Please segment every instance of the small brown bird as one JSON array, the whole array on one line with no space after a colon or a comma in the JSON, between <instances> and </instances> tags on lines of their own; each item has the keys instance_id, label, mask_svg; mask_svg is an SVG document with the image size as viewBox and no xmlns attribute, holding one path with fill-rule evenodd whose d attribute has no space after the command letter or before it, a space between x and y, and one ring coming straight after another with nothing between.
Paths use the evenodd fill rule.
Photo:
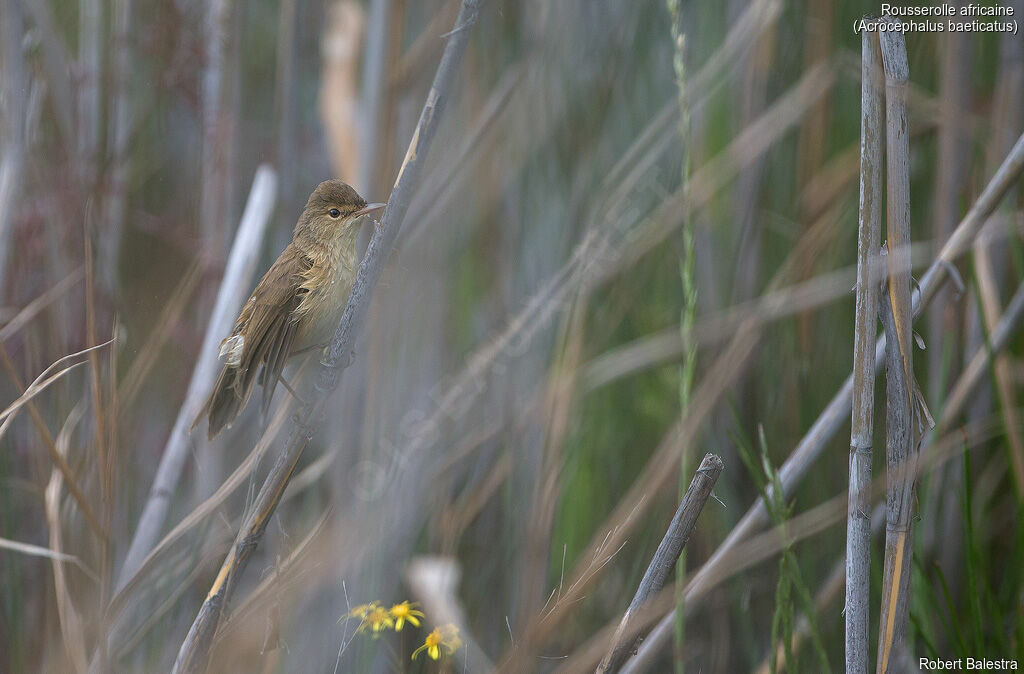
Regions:
<instances>
[{"instance_id":1,"label":"small brown bird","mask_svg":"<svg viewBox=\"0 0 1024 674\"><path fill-rule=\"evenodd\" d=\"M257 371L262 366L258 379L262 389L261 412L266 415L286 362L290 356L326 343L330 339L344 309L357 271L358 262L355 244L358 218L382 209L386 204L367 204L352 187L338 180L329 180L319 184L309 198L294 230L293 239L263 277L242 309L230 336L221 343L219 356L224 359L224 366L209 397L193 425L193 429L205 415L209 418L208 437L212 439L225 427L229 427L246 405L257 381Z\"/></svg>"}]
</instances>

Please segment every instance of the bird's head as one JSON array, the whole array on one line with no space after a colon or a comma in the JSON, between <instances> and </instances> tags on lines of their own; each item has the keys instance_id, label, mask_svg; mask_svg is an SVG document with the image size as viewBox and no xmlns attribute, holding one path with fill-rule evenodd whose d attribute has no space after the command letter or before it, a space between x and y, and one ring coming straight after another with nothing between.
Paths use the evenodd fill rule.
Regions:
<instances>
[{"instance_id":1,"label":"bird's head","mask_svg":"<svg viewBox=\"0 0 1024 674\"><path fill-rule=\"evenodd\" d=\"M310 196L296 227L295 235L310 234L322 240L335 240L342 237L354 236L358 229L356 225L358 219L364 215L369 215L382 209L387 204L379 203L369 204L349 185L339 180L328 180L320 183Z\"/></svg>"}]
</instances>

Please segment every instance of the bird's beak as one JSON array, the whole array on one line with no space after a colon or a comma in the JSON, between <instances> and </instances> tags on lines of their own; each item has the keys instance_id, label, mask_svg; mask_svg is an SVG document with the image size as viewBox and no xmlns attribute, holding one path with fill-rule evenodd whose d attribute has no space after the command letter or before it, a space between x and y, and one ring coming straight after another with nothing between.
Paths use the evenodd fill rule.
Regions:
<instances>
[{"instance_id":1,"label":"bird's beak","mask_svg":"<svg viewBox=\"0 0 1024 674\"><path fill-rule=\"evenodd\" d=\"M386 206L386 203L372 203L359 210L355 212L354 216L359 217L373 213L382 209Z\"/></svg>"}]
</instances>

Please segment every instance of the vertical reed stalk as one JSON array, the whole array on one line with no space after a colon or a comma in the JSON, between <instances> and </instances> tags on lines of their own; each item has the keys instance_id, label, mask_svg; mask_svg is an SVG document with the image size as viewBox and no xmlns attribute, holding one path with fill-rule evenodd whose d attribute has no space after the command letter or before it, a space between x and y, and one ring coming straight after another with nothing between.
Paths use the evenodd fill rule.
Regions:
<instances>
[{"instance_id":1,"label":"vertical reed stalk","mask_svg":"<svg viewBox=\"0 0 1024 674\"><path fill-rule=\"evenodd\" d=\"M882 121L884 93L884 79L877 35L864 31L862 35L860 190L855 325L847 535L845 620L846 624L846 670L848 674L868 672L869 598L870 591L871 481L875 371L874 347L877 322L878 284L872 277L881 230L883 155Z\"/></svg>"},{"instance_id":2,"label":"vertical reed stalk","mask_svg":"<svg viewBox=\"0 0 1024 674\"><path fill-rule=\"evenodd\" d=\"M905 634L909 605L908 599L912 549L911 510L913 506L913 476L916 465L914 419L915 388L912 360L912 302L910 268L909 145L907 110L907 95L909 71L904 33L893 30L881 30L879 34L886 84L887 242L887 296L880 304L886 337L887 412L886 425L887 483L887 523L877 665L877 672L884 674L900 660L896 656Z\"/></svg>"},{"instance_id":3,"label":"vertical reed stalk","mask_svg":"<svg viewBox=\"0 0 1024 674\"><path fill-rule=\"evenodd\" d=\"M3 25L0 29L3 40L2 70L0 74L0 95L3 107L4 139L0 154L0 303L5 301L9 243L11 239L25 159L24 127L28 99L27 90L28 83L22 49L23 36L25 28L20 0L4 0L0 7L0 15Z\"/></svg>"},{"instance_id":4,"label":"vertical reed stalk","mask_svg":"<svg viewBox=\"0 0 1024 674\"><path fill-rule=\"evenodd\" d=\"M112 84L113 111L108 139L108 157L111 167L104 197L105 221L101 227L99 266L106 292L113 297L117 284L118 261L123 233L126 202L126 187L130 169L129 162L130 153L129 142L133 101L129 87L132 70L132 51L130 47L133 0L114 0Z\"/></svg>"},{"instance_id":5,"label":"vertical reed stalk","mask_svg":"<svg viewBox=\"0 0 1024 674\"><path fill-rule=\"evenodd\" d=\"M100 111L100 73L103 18L103 7L100 0L79 0L79 31L77 73L77 133L79 174L84 194L90 195L95 185L95 173Z\"/></svg>"},{"instance_id":6,"label":"vertical reed stalk","mask_svg":"<svg viewBox=\"0 0 1024 674\"><path fill-rule=\"evenodd\" d=\"M233 0L211 0L207 5L203 24L205 45L205 60L202 78L201 106L202 138L200 225L201 239L206 253L213 259L220 259L226 240L225 229L228 149L229 141L225 126L226 118L224 112L227 105L227 71L229 30L232 24Z\"/></svg>"},{"instance_id":7,"label":"vertical reed stalk","mask_svg":"<svg viewBox=\"0 0 1024 674\"><path fill-rule=\"evenodd\" d=\"M1012 146L1014 135L1024 121L1024 41L1011 34L1005 34L1001 41L1000 69L995 100L995 121L988 163L992 164ZM1009 259L1007 247L992 245L999 239L1010 234L1008 226L1010 208L994 216L979 234L973 249L974 264L986 334L992 335L1002 311L1000 305L999 281L1005 280ZM1024 448L1009 357L1004 353L995 358L994 377L1005 429L1009 441L1007 445L1014 482L1018 499L1024 499Z\"/></svg>"}]
</instances>

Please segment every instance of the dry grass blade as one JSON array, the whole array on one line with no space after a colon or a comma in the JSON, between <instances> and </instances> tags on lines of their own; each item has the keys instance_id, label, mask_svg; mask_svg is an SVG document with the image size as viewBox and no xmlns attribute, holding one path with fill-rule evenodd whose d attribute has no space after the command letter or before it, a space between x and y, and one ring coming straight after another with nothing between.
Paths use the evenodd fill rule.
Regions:
<instances>
[{"instance_id":1,"label":"dry grass blade","mask_svg":"<svg viewBox=\"0 0 1024 674\"><path fill-rule=\"evenodd\" d=\"M41 393L52 384L85 363L79 362L71 365L44 379L34 381L24 393L0 413L0 439L6 433L17 412L37 395Z\"/></svg>"},{"instance_id":2,"label":"dry grass blade","mask_svg":"<svg viewBox=\"0 0 1024 674\"><path fill-rule=\"evenodd\" d=\"M81 561L78 557L44 547L11 540L6 538L0 537L0 548L26 555L41 557L64 563L70 563L75 565L94 581L98 581L98 575Z\"/></svg>"},{"instance_id":3,"label":"dry grass blade","mask_svg":"<svg viewBox=\"0 0 1024 674\"><path fill-rule=\"evenodd\" d=\"M166 304L144 345L140 348L118 388L118 396L130 403L121 408L120 413L124 414L135 399L152 368L155 364L163 347L174 333L174 327L180 318L202 276L203 266L202 258L198 258L185 273Z\"/></svg>"},{"instance_id":4,"label":"dry grass blade","mask_svg":"<svg viewBox=\"0 0 1024 674\"><path fill-rule=\"evenodd\" d=\"M75 671L80 674L88 668L85 628L82 617L76 608L69 590L65 565L54 560L52 566L58 615L64 648ZM60 518L61 490L65 475L57 467L51 471L50 478L44 494L44 507L49 533L49 548L59 554L63 554L63 544L62 523ZM57 450L62 461L67 454L72 431L77 426L85 412L85 404L79 403L73 408L56 441Z\"/></svg>"},{"instance_id":5,"label":"dry grass blade","mask_svg":"<svg viewBox=\"0 0 1024 674\"><path fill-rule=\"evenodd\" d=\"M16 314L0 330L0 341L5 341L22 329L44 309L74 286L84 276L84 267L78 267L59 282L29 303Z\"/></svg>"},{"instance_id":6,"label":"dry grass blade","mask_svg":"<svg viewBox=\"0 0 1024 674\"><path fill-rule=\"evenodd\" d=\"M41 415L33 402L29 400L27 404L30 415L38 431L41 436L54 464L61 473L71 494L93 532L100 538L104 538L106 533L100 524L74 474L63 455L59 452L54 440ZM24 393L25 389L5 347L0 339L0 360L19 391Z\"/></svg>"}]
</instances>

